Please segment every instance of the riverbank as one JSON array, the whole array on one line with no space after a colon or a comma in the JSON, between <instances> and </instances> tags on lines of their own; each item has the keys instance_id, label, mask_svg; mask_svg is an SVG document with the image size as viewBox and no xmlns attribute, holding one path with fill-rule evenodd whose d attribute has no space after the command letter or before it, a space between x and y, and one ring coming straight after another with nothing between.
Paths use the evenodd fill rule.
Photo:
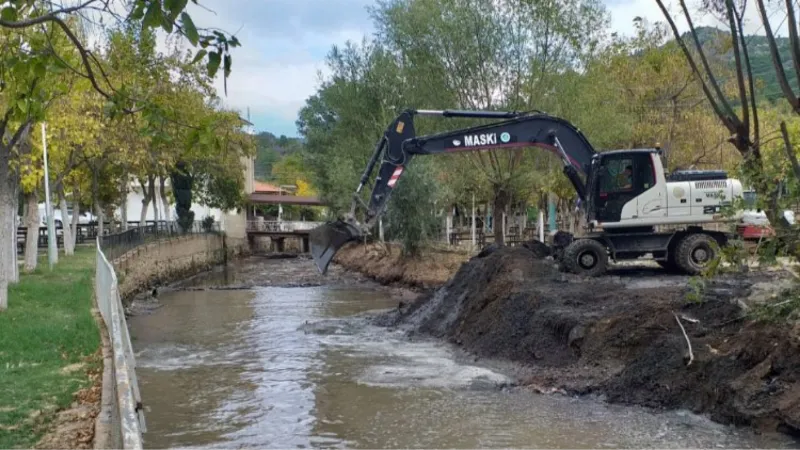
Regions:
<instances>
[{"instance_id":1,"label":"riverbank","mask_svg":"<svg viewBox=\"0 0 800 450\"><path fill-rule=\"evenodd\" d=\"M94 247L79 247L72 257L60 256L59 262L52 272L48 269L46 257L40 258L38 270L31 274L21 274L20 282L9 289L9 309L0 314L0 381L0 448L91 448L93 435L94 419L98 411L100 383L99 375L102 371L99 330L92 313L94 261ZM61 441L52 435L44 435L57 426L66 425L71 442Z\"/></svg>"},{"instance_id":2,"label":"riverbank","mask_svg":"<svg viewBox=\"0 0 800 450\"><path fill-rule=\"evenodd\" d=\"M348 243L339 250L335 256L333 262L349 270L360 273L383 284L393 284L422 289L430 289L439 287L447 282L471 256L470 252L456 250L422 249L418 255L412 258L404 257L400 245L391 243L375 243L366 245L355 243Z\"/></svg>"},{"instance_id":3,"label":"riverbank","mask_svg":"<svg viewBox=\"0 0 800 450\"><path fill-rule=\"evenodd\" d=\"M558 392L574 395L597 395L612 403L640 405L660 409L684 409L709 416L715 421L795 434L800 432L800 385L797 378L800 360L797 328L785 320L757 320L754 311L769 311L774 309L761 303L771 301L771 294L788 276L779 272L753 272L747 275L722 277L708 286L701 302L689 302L689 277L662 274L660 269L617 269L607 276L588 280L558 272L551 261L541 259L525 248L507 248L483 257L469 260L440 288L397 310L376 317L376 324L405 329L408 334L439 337L479 358L509 361L524 366L526 375L521 382L540 392ZM337 262L355 271L365 263L353 264L354 255L366 253L363 247L349 246ZM401 262L405 272L414 272L413 266L428 267L436 262L409 259ZM373 262L369 267L381 267Z\"/></svg>"}]
</instances>

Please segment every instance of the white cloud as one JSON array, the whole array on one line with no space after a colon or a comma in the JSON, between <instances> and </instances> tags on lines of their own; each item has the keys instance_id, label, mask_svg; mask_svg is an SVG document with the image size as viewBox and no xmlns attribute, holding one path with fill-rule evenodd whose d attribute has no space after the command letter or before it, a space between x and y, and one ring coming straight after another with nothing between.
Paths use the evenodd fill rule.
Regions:
<instances>
[{"instance_id":1,"label":"white cloud","mask_svg":"<svg viewBox=\"0 0 800 450\"><path fill-rule=\"evenodd\" d=\"M249 106L252 112L265 114L286 120L295 120L306 99L314 93L319 84L317 74L324 66L321 61L312 61L294 64L271 63L266 60L259 64L235 64L228 82L228 94L224 95L222 78L218 78L215 83L218 92L227 106L240 110L243 114Z\"/></svg>"},{"instance_id":2,"label":"white cloud","mask_svg":"<svg viewBox=\"0 0 800 450\"><path fill-rule=\"evenodd\" d=\"M224 104L245 114L248 107L253 115L265 116L284 121L294 121L307 98L314 94L319 85L318 71L328 74L324 57L334 44L342 45L348 40L359 42L371 27L364 7L370 0L301 0L239 1L233 10L225 0L209 0L202 3L215 12L191 6L190 11L198 27L211 26L236 33L243 46L232 49L233 65L225 96L221 71L214 84ZM257 128L269 130L270 124L256 123Z\"/></svg>"},{"instance_id":3,"label":"white cloud","mask_svg":"<svg viewBox=\"0 0 800 450\"><path fill-rule=\"evenodd\" d=\"M642 17L651 23L658 22L666 22L665 16L655 0L612 0L605 2L611 14L611 26L613 30L626 35L630 35L634 33L633 21L635 17ZM686 4L695 27L702 26L712 26L724 29L728 28L727 23L723 23L711 14L700 11L702 0L687 0ZM753 2L749 2L745 11L744 26L746 34L763 34L763 28L761 18ZM675 21L678 30L682 33L689 29L678 0L665 0L664 4ZM785 14L775 10L768 10L768 16L774 31L781 36L786 34L786 26L785 22L778 28Z\"/></svg>"}]
</instances>

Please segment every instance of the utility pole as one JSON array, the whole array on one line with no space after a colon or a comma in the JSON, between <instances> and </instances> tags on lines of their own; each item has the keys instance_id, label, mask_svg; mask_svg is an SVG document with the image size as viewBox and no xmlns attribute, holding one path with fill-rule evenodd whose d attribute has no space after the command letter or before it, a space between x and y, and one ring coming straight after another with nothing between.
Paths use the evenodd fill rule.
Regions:
<instances>
[{"instance_id":1,"label":"utility pole","mask_svg":"<svg viewBox=\"0 0 800 450\"><path fill-rule=\"evenodd\" d=\"M43 121L41 125L43 146L44 168L44 178L46 202L46 215L48 234L48 256L49 266L51 270L58 260L57 245L56 240L54 219L50 196L49 181L48 159L46 137L46 125Z\"/></svg>"}]
</instances>

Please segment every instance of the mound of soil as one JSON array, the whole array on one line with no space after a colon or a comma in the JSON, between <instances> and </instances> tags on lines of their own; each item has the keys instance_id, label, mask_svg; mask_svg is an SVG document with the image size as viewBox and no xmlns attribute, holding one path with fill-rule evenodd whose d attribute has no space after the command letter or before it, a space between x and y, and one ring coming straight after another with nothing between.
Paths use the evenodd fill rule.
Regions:
<instances>
[{"instance_id":1,"label":"mound of soil","mask_svg":"<svg viewBox=\"0 0 800 450\"><path fill-rule=\"evenodd\" d=\"M543 391L561 390L574 394L600 394L611 402L661 408L679 408L708 414L716 421L795 433L800 431L800 350L796 336L787 326L746 321L736 299L748 294L755 277L775 276L751 274L747 279L720 278L708 286L703 303L688 302L686 283L631 283L622 278L606 277L586 279L563 273L534 246L487 251L463 264L454 276L438 290L377 319L378 324L405 327L410 333L443 338L478 356L515 361L529 367L531 376L523 381ZM679 319L691 343L692 357L680 326Z\"/></svg>"},{"instance_id":2,"label":"mound of soil","mask_svg":"<svg viewBox=\"0 0 800 450\"><path fill-rule=\"evenodd\" d=\"M383 284L397 284L416 288L429 289L439 287L448 281L468 258L468 254L461 252L431 251L427 250L413 258L403 255L401 247L395 244L372 243L367 245L351 242L341 248L332 261L350 270L359 272Z\"/></svg>"}]
</instances>

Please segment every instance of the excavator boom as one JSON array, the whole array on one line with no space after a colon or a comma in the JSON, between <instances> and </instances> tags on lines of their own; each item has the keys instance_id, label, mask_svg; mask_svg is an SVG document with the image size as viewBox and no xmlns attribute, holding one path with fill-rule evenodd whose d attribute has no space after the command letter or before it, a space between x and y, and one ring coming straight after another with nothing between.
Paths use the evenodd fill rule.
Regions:
<instances>
[{"instance_id":1,"label":"excavator boom","mask_svg":"<svg viewBox=\"0 0 800 450\"><path fill-rule=\"evenodd\" d=\"M588 175L595 150L581 132L568 121L542 113L485 111L437 110L405 110L389 125L381 137L354 193L350 211L344 218L321 225L310 232L310 243L312 256L320 272L324 274L337 251L348 242L366 236L384 211L392 193L413 157L417 155L514 148L539 147L553 152L560 157L564 165L564 173L572 183L581 200L585 200L586 190L585 179ZM415 134L414 119L416 115L486 119L497 119L501 121L431 135L419 136ZM364 202L360 196L362 190L368 183L379 160L380 164L368 202ZM357 214L359 207L363 214L363 219L358 221Z\"/></svg>"}]
</instances>

